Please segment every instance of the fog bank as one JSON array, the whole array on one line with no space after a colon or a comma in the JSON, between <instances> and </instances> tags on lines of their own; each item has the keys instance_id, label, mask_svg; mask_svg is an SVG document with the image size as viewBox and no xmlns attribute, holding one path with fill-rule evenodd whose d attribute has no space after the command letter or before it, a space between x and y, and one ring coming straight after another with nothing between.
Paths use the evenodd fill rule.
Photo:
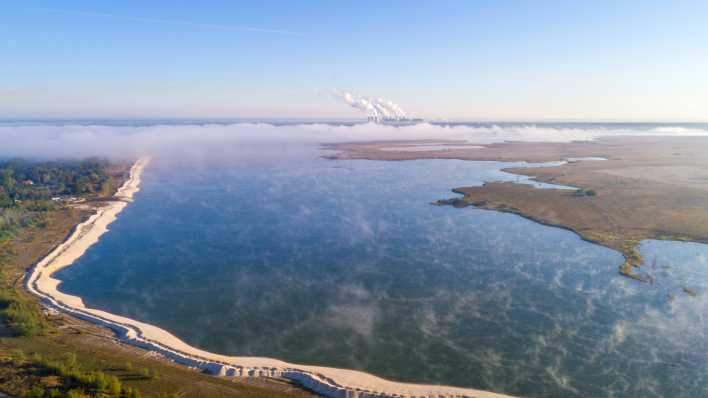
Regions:
<instances>
[{"instance_id":1,"label":"fog bank","mask_svg":"<svg viewBox=\"0 0 708 398\"><path fill-rule=\"evenodd\" d=\"M178 154L190 151L197 147L213 147L251 150L263 144L278 144L285 148L311 144L352 141L429 139L438 140L460 140L481 144L508 141L566 142L576 140L590 140L607 135L678 135L685 136L708 135L708 130L704 128L675 126L617 127L610 124L606 127L527 125L508 126L450 125L421 124L397 127L372 123L350 125L318 124L300 124L276 125L265 123L236 123L232 124L161 124L138 126L59 124L0 124L0 157L62 158L73 157L100 156L116 158L134 157L145 154Z\"/></svg>"}]
</instances>

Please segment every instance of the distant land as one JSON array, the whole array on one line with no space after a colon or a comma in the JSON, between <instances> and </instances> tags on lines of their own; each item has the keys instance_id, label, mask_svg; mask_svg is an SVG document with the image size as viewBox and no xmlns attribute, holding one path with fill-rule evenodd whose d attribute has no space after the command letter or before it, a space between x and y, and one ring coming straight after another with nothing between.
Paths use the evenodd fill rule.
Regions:
<instances>
[{"instance_id":1,"label":"distant land","mask_svg":"<svg viewBox=\"0 0 708 398\"><path fill-rule=\"evenodd\" d=\"M604 159L569 161L559 166L503 169L508 172L533 177L536 181L578 187L577 192L561 189L536 189L526 184L489 182L479 187L459 187L452 190L464 196L436 202L463 207L468 205L518 214L544 224L570 229L585 239L621 252L626 261L618 267L621 274L645 282L653 282L651 277L641 273L642 259L635 247L644 239L708 242L708 156L708 137L643 136L639 137L615 136L589 141L563 143L507 142L464 148L464 142L449 141L449 149L425 150L427 141L376 142L327 145L328 149L341 151L332 158L343 159L395 160L432 159L452 159L515 162L549 162L577 158L595 158ZM400 150L401 146L418 147L414 150Z\"/></svg>"}]
</instances>

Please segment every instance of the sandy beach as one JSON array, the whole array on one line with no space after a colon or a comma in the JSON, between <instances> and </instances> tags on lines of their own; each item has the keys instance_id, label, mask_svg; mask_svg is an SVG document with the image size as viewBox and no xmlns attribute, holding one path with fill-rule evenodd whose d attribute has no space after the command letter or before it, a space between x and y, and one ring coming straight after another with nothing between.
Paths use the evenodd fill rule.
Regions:
<instances>
[{"instance_id":1,"label":"sandy beach","mask_svg":"<svg viewBox=\"0 0 708 398\"><path fill-rule=\"evenodd\" d=\"M318 393L330 397L460 397L499 398L509 396L474 389L435 385L414 384L390 381L359 371L325 367L292 364L276 359L261 357L241 357L221 355L201 350L185 343L175 336L158 327L96 309L87 308L80 297L65 294L57 289L61 281L52 277L55 272L70 265L86 252L89 247L98 241L118 215L132 200L134 194L139 191L141 174L149 162L149 158L141 158L132 166L129 178L114 196L121 200L112 201L100 208L87 220L79 225L68 239L57 247L31 270L26 279L26 289L40 298L43 304L74 316L112 329L122 341L156 352L177 363L207 371L213 374L228 377L263 376L280 377L296 381Z\"/></svg>"}]
</instances>

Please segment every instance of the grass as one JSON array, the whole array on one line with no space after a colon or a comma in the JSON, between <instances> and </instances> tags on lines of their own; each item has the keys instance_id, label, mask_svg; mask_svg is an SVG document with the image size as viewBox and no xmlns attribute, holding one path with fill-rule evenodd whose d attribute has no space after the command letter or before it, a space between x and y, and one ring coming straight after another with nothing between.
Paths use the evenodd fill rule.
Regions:
<instances>
[{"instance_id":1,"label":"grass","mask_svg":"<svg viewBox=\"0 0 708 398\"><path fill-rule=\"evenodd\" d=\"M0 240L0 317L6 333L18 336L32 337L45 334L48 330L48 324L41 314L40 308L36 301L23 291L21 287L22 277L22 272L11 265L17 258L17 245L10 234ZM38 226L32 227L28 226L24 229L35 228L43 228Z\"/></svg>"},{"instance_id":2,"label":"grass","mask_svg":"<svg viewBox=\"0 0 708 398\"><path fill-rule=\"evenodd\" d=\"M5 360L7 365L15 369L26 378L19 392L20 396L41 398L46 397L75 396L127 397L132 398L141 396L140 391L136 389L122 384L117 376L94 370L84 370L78 362L75 353L67 352L61 360L47 360L36 354L29 358L20 350L16 350L13 356Z\"/></svg>"},{"instance_id":3,"label":"grass","mask_svg":"<svg viewBox=\"0 0 708 398\"><path fill-rule=\"evenodd\" d=\"M14 334L22 336L31 337L45 334L47 330L47 324L41 316L36 303L26 298L19 295L14 291L2 291L0 294L0 316L7 326Z\"/></svg>"}]
</instances>

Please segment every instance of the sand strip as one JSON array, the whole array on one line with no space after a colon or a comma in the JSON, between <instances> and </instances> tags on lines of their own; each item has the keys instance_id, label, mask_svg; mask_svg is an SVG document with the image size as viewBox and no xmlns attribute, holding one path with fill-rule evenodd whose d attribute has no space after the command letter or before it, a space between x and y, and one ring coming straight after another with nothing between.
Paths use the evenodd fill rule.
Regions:
<instances>
[{"instance_id":1,"label":"sand strip","mask_svg":"<svg viewBox=\"0 0 708 398\"><path fill-rule=\"evenodd\" d=\"M74 316L112 329L122 341L156 352L180 364L204 370L217 375L234 377L257 376L281 377L296 381L318 393L328 397L458 397L501 398L510 396L471 389L446 386L403 383L386 380L360 371L316 366L297 365L275 359L262 357L238 357L215 354L190 346L168 332L155 326L85 306L81 298L59 292L58 287L61 281L52 277L53 273L72 264L108 230L108 226L132 200L134 194L139 191L141 173L150 158L141 158L131 168L130 177L118 191L115 196L123 200L112 201L100 209L86 221L78 225L73 234L30 270L26 279L26 289L40 298L44 305L63 311Z\"/></svg>"}]
</instances>

